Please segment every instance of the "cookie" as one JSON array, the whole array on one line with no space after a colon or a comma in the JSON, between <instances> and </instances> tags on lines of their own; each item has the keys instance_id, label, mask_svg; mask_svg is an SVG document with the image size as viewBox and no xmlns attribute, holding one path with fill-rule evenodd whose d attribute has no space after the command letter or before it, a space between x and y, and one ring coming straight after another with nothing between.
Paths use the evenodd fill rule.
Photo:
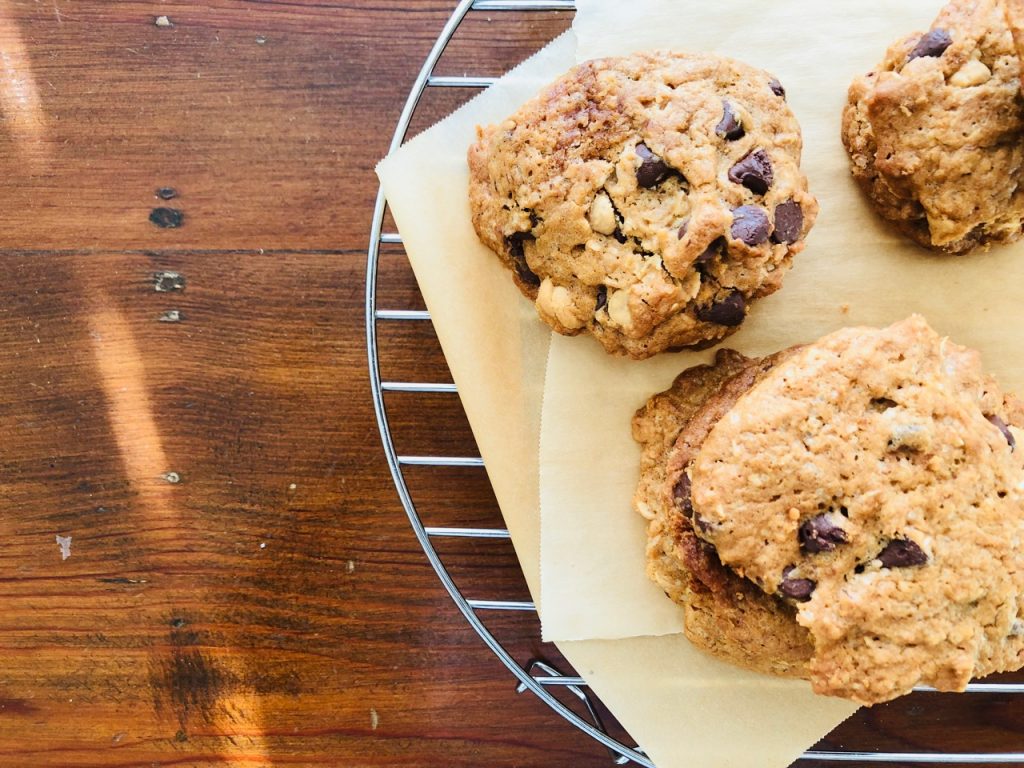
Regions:
<instances>
[{"instance_id":1,"label":"cookie","mask_svg":"<svg viewBox=\"0 0 1024 768\"><path fill-rule=\"evenodd\" d=\"M1004 0L955 0L943 8L928 33L908 35L891 46L876 70L852 81L842 121L842 139L849 155L851 172L879 214L920 245L950 253L961 253L996 243L1008 243L1020 239L1024 220L1024 185L1020 184L1024 159L1024 98L1021 94L1021 65Z\"/></svg>"},{"instance_id":2,"label":"cookie","mask_svg":"<svg viewBox=\"0 0 1024 768\"><path fill-rule=\"evenodd\" d=\"M777 358L749 359L731 350L719 350L714 366L701 366L682 372L668 390L655 396L633 416L633 436L642 447L640 480L634 499L634 506L647 521L647 573L669 597L684 608L685 633L692 643L722 659L758 672L791 677L807 677L806 665L813 649L808 632L795 622L795 609L784 601L766 594L751 582L722 565L713 547L696 536L692 527L692 513L684 470L716 421L772 366Z\"/></svg>"},{"instance_id":3,"label":"cookie","mask_svg":"<svg viewBox=\"0 0 1024 768\"><path fill-rule=\"evenodd\" d=\"M694 535L712 547L723 564L774 600L789 604L814 645L806 669L815 691L870 704L894 698L923 683L942 690L962 690L972 677L1024 667L1024 454L1014 448L1024 421L1024 407L982 371L978 354L939 336L918 316L883 329L855 328L840 331L781 359L717 418L686 466L666 466L665 487L688 485Z\"/></svg>"},{"instance_id":4,"label":"cookie","mask_svg":"<svg viewBox=\"0 0 1024 768\"><path fill-rule=\"evenodd\" d=\"M533 301L540 317L558 332L569 335L590 333L611 353L642 359L665 350L713 344L738 329L754 300L778 290L819 209L799 168L802 136L779 82L765 72L722 57L661 51L591 61L573 68L503 123L478 130L478 140L469 151L471 220L481 240L499 256L523 294Z\"/></svg>"}]
</instances>

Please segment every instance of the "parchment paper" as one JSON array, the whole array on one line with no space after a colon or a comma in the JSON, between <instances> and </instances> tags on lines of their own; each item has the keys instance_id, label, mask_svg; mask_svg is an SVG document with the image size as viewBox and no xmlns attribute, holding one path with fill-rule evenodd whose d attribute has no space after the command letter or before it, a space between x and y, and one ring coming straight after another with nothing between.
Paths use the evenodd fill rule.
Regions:
<instances>
[{"instance_id":1,"label":"parchment paper","mask_svg":"<svg viewBox=\"0 0 1024 768\"><path fill-rule=\"evenodd\" d=\"M538 455L539 427L548 333L490 253L476 241L469 219L465 154L476 124L501 120L546 83L573 64L574 40L567 34L446 120L410 142L378 165L378 173L440 339L534 599L540 598ZM690 662L698 654L679 634L670 637L559 643L562 652L660 768L749 767L752 757L763 768L785 765L852 710L844 701L814 699L804 684L749 677L726 665L706 660L699 666ZM780 699L767 707L749 696L751 685L778 691Z\"/></svg>"},{"instance_id":2,"label":"parchment paper","mask_svg":"<svg viewBox=\"0 0 1024 768\"><path fill-rule=\"evenodd\" d=\"M920 311L936 330L982 352L986 366L1009 389L1024 393L1024 356L1018 336L1024 324L1024 245L997 247L987 254L960 256L932 255L899 236L873 213L850 176L840 137L841 112L851 78L873 68L889 44L904 34L927 29L942 3L937 0L847 0L811 3L804 0L731 0L717 4L670 0L579 0L575 26L579 60L657 47L714 52L739 58L774 73L787 89L787 99L800 122L804 137L803 168L822 207L819 218L781 291L755 304L743 329L725 344L752 356L769 353L852 324L885 325ZM629 509L638 474L639 451L630 434L630 417L650 395L667 387L679 371L709 359L709 352L665 355L640 364L607 356L592 340L556 338L549 357L541 443L543 632L546 639L567 640L665 634L681 628L680 610L644 576L644 521Z\"/></svg>"}]
</instances>

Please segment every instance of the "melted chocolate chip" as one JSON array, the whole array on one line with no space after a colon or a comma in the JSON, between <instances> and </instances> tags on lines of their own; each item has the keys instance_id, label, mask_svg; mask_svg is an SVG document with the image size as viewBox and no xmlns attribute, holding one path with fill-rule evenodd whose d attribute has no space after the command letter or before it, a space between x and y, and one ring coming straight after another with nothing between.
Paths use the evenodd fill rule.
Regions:
<instances>
[{"instance_id":1,"label":"melted chocolate chip","mask_svg":"<svg viewBox=\"0 0 1024 768\"><path fill-rule=\"evenodd\" d=\"M636 153L641 159L641 163L636 172L637 184L643 188L653 188L669 177L673 170L659 157L651 152L645 144L641 143L636 146Z\"/></svg>"},{"instance_id":2,"label":"melted chocolate chip","mask_svg":"<svg viewBox=\"0 0 1024 768\"><path fill-rule=\"evenodd\" d=\"M776 243L785 243L790 244L796 242L801 233L803 224L803 214L801 206L791 199L778 205L775 210L775 217L774 230L771 236L771 240Z\"/></svg>"},{"instance_id":3,"label":"melted chocolate chip","mask_svg":"<svg viewBox=\"0 0 1024 768\"><path fill-rule=\"evenodd\" d=\"M518 259L524 257L524 243L525 241L534 239L533 235L528 232L516 232L506 238L506 244L512 257Z\"/></svg>"},{"instance_id":4,"label":"melted chocolate chip","mask_svg":"<svg viewBox=\"0 0 1024 768\"><path fill-rule=\"evenodd\" d=\"M825 515L820 515L803 522L798 530L798 538L802 549L809 553L817 553L831 551L835 549L837 545L848 543L847 533L841 527L835 524Z\"/></svg>"},{"instance_id":5,"label":"melted chocolate chip","mask_svg":"<svg viewBox=\"0 0 1024 768\"><path fill-rule=\"evenodd\" d=\"M918 544L908 539L894 539L887 544L877 556L884 568L896 568L922 565L926 563L928 558Z\"/></svg>"},{"instance_id":6,"label":"melted chocolate chip","mask_svg":"<svg viewBox=\"0 0 1024 768\"><path fill-rule=\"evenodd\" d=\"M779 80L773 77L769 82L769 87L774 94L779 97L785 99L786 95L785 90Z\"/></svg>"},{"instance_id":7,"label":"melted chocolate chip","mask_svg":"<svg viewBox=\"0 0 1024 768\"><path fill-rule=\"evenodd\" d=\"M696 258L695 263L702 264L709 262L715 259L720 253L724 252L726 245L726 241L724 237L720 236L711 242L703 252Z\"/></svg>"},{"instance_id":8,"label":"melted chocolate chip","mask_svg":"<svg viewBox=\"0 0 1024 768\"><path fill-rule=\"evenodd\" d=\"M607 304L607 287L604 285L600 285L598 289L596 298L595 313L604 308Z\"/></svg>"},{"instance_id":9,"label":"melted chocolate chip","mask_svg":"<svg viewBox=\"0 0 1024 768\"><path fill-rule=\"evenodd\" d=\"M770 225L767 214L763 209L757 206L740 206L732 211L733 217L730 233L733 239L741 241L751 246L755 246L766 241L769 237Z\"/></svg>"},{"instance_id":10,"label":"melted chocolate chip","mask_svg":"<svg viewBox=\"0 0 1024 768\"><path fill-rule=\"evenodd\" d=\"M541 280L529 267L524 253L524 243L535 239L533 235L528 232L517 232L507 237L506 241L510 254L514 261L515 272L523 283L536 287L540 286Z\"/></svg>"},{"instance_id":11,"label":"melted chocolate chip","mask_svg":"<svg viewBox=\"0 0 1024 768\"><path fill-rule=\"evenodd\" d=\"M1007 424L998 416L993 414L991 415L985 415L987 420L1000 430L1009 445L1011 452L1014 451L1016 443L1015 439Z\"/></svg>"},{"instance_id":12,"label":"melted chocolate chip","mask_svg":"<svg viewBox=\"0 0 1024 768\"><path fill-rule=\"evenodd\" d=\"M177 192L174 188L168 187L163 187L156 190L156 196L163 200L171 200L177 196Z\"/></svg>"},{"instance_id":13,"label":"melted chocolate chip","mask_svg":"<svg viewBox=\"0 0 1024 768\"><path fill-rule=\"evenodd\" d=\"M678 239L683 239L687 233L688 225L688 221L684 223L679 227L678 232Z\"/></svg>"},{"instance_id":14,"label":"melted chocolate chip","mask_svg":"<svg viewBox=\"0 0 1024 768\"><path fill-rule=\"evenodd\" d=\"M813 580L801 578L792 578L788 575L795 569L792 565L783 570L783 579L778 588L779 592L785 596L801 602L809 600L817 584Z\"/></svg>"},{"instance_id":15,"label":"melted chocolate chip","mask_svg":"<svg viewBox=\"0 0 1024 768\"><path fill-rule=\"evenodd\" d=\"M743 294L737 290L726 297L706 307L697 307L696 314L699 320L729 327L739 326L743 322L746 312L746 306Z\"/></svg>"},{"instance_id":16,"label":"melted chocolate chip","mask_svg":"<svg viewBox=\"0 0 1024 768\"><path fill-rule=\"evenodd\" d=\"M952 38L945 29L938 28L930 31L922 36L915 47L908 56L907 62L920 57L936 57L941 56L944 52L952 43Z\"/></svg>"},{"instance_id":17,"label":"melted chocolate chip","mask_svg":"<svg viewBox=\"0 0 1024 768\"><path fill-rule=\"evenodd\" d=\"M745 130L739 117L734 110L729 101L723 101L723 116L721 120L715 128L716 135L724 139L731 141L737 140L741 138L745 135Z\"/></svg>"},{"instance_id":18,"label":"melted chocolate chip","mask_svg":"<svg viewBox=\"0 0 1024 768\"><path fill-rule=\"evenodd\" d=\"M767 192L773 181L773 171L771 162L766 152L761 149L756 149L746 155L730 168L727 176L731 181L742 185L756 194L762 195Z\"/></svg>"},{"instance_id":19,"label":"melted chocolate chip","mask_svg":"<svg viewBox=\"0 0 1024 768\"><path fill-rule=\"evenodd\" d=\"M680 475L673 488L673 501L677 507L685 517L692 518L694 514L691 497L691 482L685 470Z\"/></svg>"}]
</instances>

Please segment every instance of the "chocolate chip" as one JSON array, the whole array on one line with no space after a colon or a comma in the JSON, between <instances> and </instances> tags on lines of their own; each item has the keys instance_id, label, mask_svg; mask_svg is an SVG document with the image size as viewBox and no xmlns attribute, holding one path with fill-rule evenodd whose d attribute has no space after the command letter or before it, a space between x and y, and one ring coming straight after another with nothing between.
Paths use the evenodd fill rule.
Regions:
<instances>
[{"instance_id":1,"label":"chocolate chip","mask_svg":"<svg viewBox=\"0 0 1024 768\"><path fill-rule=\"evenodd\" d=\"M825 515L820 515L802 522L798 530L798 538L802 549L809 553L817 553L831 551L835 549L837 545L848 543L847 534L841 527L835 524Z\"/></svg>"},{"instance_id":2,"label":"chocolate chip","mask_svg":"<svg viewBox=\"0 0 1024 768\"><path fill-rule=\"evenodd\" d=\"M938 28L930 31L922 36L915 47L908 56L907 62L920 57L936 57L941 56L944 52L952 43L952 39L948 32L944 29Z\"/></svg>"},{"instance_id":3,"label":"chocolate chip","mask_svg":"<svg viewBox=\"0 0 1024 768\"><path fill-rule=\"evenodd\" d=\"M769 82L769 87L773 93L781 98L785 99L786 95L785 90L779 80L775 78L771 78Z\"/></svg>"},{"instance_id":4,"label":"chocolate chip","mask_svg":"<svg viewBox=\"0 0 1024 768\"><path fill-rule=\"evenodd\" d=\"M894 539L887 544L877 556L883 567L892 568L916 566L925 564L928 558L918 544L908 539Z\"/></svg>"},{"instance_id":5,"label":"chocolate chip","mask_svg":"<svg viewBox=\"0 0 1024 768\"><path fill-rule=\"evenodd\" d=\"M696 258L695 263L700 264L706 263L715 259L719 254L723 252L726 246L726 241L724 237L720 236L711 242L703 252Z\"/></svg>"},{"instance_id":6,"label":"chocolate chip","mask_svg":"<svg viewBox=\"0 0 1024 768\"><path fill-rule=\"evenodd\" d=\"M692 518L694 514L691 497L691 482L685 470L681 472L673 488L673 501L685 517Z\"/></svg>"},{"instance_id":7,"label":"chocolate chip","mask_svg":"<svg viewBox=\"0 0 1024 768\"><path fill-rule=\"evenodd\" d=\"M687 233L688 227L688 220L679 227L678 232L678 239L683 239Z\"/></svg>"},{"instance_id":8,"label":"chocolate chip","mask_svg":"<svg viewBox=\"0 0 1024 768\"><path fill-rule=\"evenodd\" d=\"M732 211L733 217L730 233L733 239L741 241L751 246L755 246L766 241L769 237L770 225L767 214L763 209L757 206L740 206Z\"/></svg>"},{"instance_id":9,"label":"chocolate chip","mask_svg":"<svg viewBox=\"0 0 1024 768\"><path fill-rule=\"evenodd\" d=\"M772 242L790 244L796 242L801 233L803 224L803 215L801 206L791 199L778 205L775 210L774 230L771 236Z\"/></svg>"},{"instance_id":10,"label":"chocolate chip","mask_svg":"<svg viewBox=\"0 0 1024 768\"><path fill-rule=\"evenodd\" d=\"M693 520L697 527L701 532L706 534L710 532L713 526L701 517L695 514L693 516Z\"/></svg>"},{"instance_id":11,"label":"chocolate chip","mask_svg":"<svg viewBox=\"0 0 1024 768\"><path fill-rule=\"evenodd\" d=\"M540 278L528 267L524 258L520 260L516 260L515 266L515 270L521 281L527 284L535 287L539 287L541 282Z\"/></svg>"},{"instance_id":12,"label":"chocolate chip","mask_svg":"<svg viewBox=\"0 0 1024 768\"><path fill-rule=\"evenodd\" d=\"M509 252L515 263L515 271L522 282L535 287L539 287L541 280L529 267L525 256L524 243L536 239L530 232L517 232L507 237L506 242Z\"/></svg>"},{"instance_id":13,"label":"chocolate chip","mask_svg":"<svg viewBox=\"0 0 1024 768\"><path fill-rule=\"evenodd\" d=\"M778 588L780 593L787 597L803 602L809 600L817 584L813 580L801 578L792 578L788 575L795 569L792 565L783 570L783 579Z\"/></svg>"},{"instance_id":14,"label":"chocolate chip","mask_svg":"<svg viewBox=\"0 0 1024 768\"><path fill-rule=\"evenodd\" d=\"M728 177L732 182L741 184L756 194L762 195L767 192L773 182L773 172L770 160L766 152L760 148L750 152L729 169Z\"/></svg>"},{"instance_id":15,"label":"chocolate chip","mask_svg":"<svg viewBox=\"0 0 1024 768\"><path fill-rule=\"evenodd\" d=\"M998 416L993 414L991 415L985 415L987 420L1000 430L1009 445L1011 452L1014 451L1016 443L1015 439L1007 424Z\"/></svg>"},{"instance_id":16,"label":"chocolate chip","mask_svg":"<svg viewBox=\"0 0 1024 768\"><path fill-rule=\"evenodd\" d=\"M739 117L735 112L729 101L723 101L723 116L715 129L716 134L721 138L731 141L737 140L741 138L745 135L745 130Z\"/></svg>"},{"instance_id":17,"label":"chocolate chip","mask_svg":"<svg viewBox=\"0 0 1024 768\"><path fill-rule=\"evenodd\" d=\"M739 326L744 321L746 305L743 294L737 290L726 297L706 307L697 307L696 314L699 320L729 327Z\"/></svg>"},{"instance_id":18,"label":"chocolate chip","mask_svg":"<svg viewBox=\"0 0 1024 768\"><path fill-rule=\"evenodd\" d=\"M162 207L152 209L149 218L150 222L159 227L164 228L178 228L183 224L184 218L184 213L177 209Z\"/></svg>"},{"instance_id":19,"label":"chocolate chip","mask_svg":"<svg viewBox=\"0 0 1024 768\"><path fill-rule=\"evenodd\" d=\"M887 410L898 406L898 403L894 400L884 397L872 398L869 402L869 407L873 410L879 412L883 412Z\"/></svg>"},{"instance_id":20,"label":"chocolate chip","mask_svg":"<svg viewBox=\"0 0 1024 768\"><path fill-rule=\"evenodd\" d=\"M525 257L524 248L524 242L528 240L533 240L534 236L528 232L516 232L506 238L506 244L512 257L516 259L521 259Z\"/></svg>"},{"instance_id":21,"label":"chocolate chip","mask_svg":"<svg viewBox=\"0 0 1024 768\"><path fill-rule=\"evenodd\" d=\"M641 159L641 163L636 172L637 181L639 186L645 188L655 187L671 175L672 169L659 157L651 152L645 144L641 143L636 146L636 153Z\"/></svg>"},{"instance_id":22,"label":"chocolate chip","mask_svg":"<svg viewBox=\"0 0 1024 768\"><path fill-rule=\"evenodd\" d=\"M607 304L607 287L604 285L600 285L598 289L596 298L595 313L604 308Z\"/></svg>"}]
</instances>

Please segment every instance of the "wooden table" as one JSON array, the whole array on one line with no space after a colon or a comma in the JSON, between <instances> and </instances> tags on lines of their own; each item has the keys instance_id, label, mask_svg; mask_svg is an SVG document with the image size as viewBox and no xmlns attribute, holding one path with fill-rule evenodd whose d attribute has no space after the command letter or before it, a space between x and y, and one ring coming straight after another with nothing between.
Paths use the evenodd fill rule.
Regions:
<instances>
[{"instance_id":1,"label":"wooden table","mask_svg":"<svg viewBox=\"0 0 1024 768\"><path fill-rule=\"evenodd\" d=\"M608 766L608 755L531 696L516 696L511 676L466 627L429 568L397 501L379 445L367 380L362 309L366 245L376 184L372 174L422 60L454 5L453 0L208 0L204 3L91 0L0 0L0 350L0 766L268 765L381 766ZM829 741L850 748L1022 750L1024 697L917 697L859 714ZM567 27L566 13L492 19L476 13L444 58L446 73L498 74ZM453 395L387 400L400 451L474 455L472 436ZM488 485L479 469L457 469L414 476L418 504L436 525L501 525ZM428 323L383 326L380 337L390 378L450 381ZM509 599L527 598L507 543L451 543L460 553L459 585ZM380 306L422 307L414 282L400 257L382 265ZM518 629L521 616L488 619L520 660L553 652ZM451 89L430 94L412 130L422 129L472 94Z\"/></svg>"}]
</instances>

